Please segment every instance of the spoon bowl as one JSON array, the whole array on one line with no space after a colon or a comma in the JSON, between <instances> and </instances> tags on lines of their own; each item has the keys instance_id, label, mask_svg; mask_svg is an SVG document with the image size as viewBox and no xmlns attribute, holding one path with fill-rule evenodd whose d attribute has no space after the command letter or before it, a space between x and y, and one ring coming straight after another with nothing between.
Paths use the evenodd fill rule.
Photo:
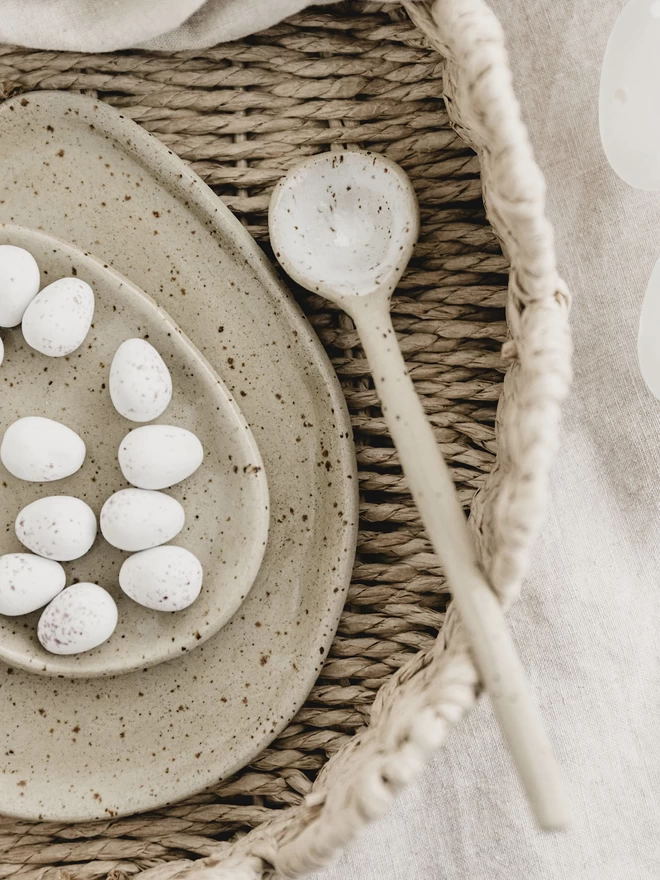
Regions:
<instances>
[{"instance_id":1,"label":"spoon bowl","mask_svg":"<svg viewBox=\"0 0 660 880\"><path fill-rule=\"evenodd\" d=\"M414 191L408 178L399 166L384 157L370 152L343 151L322 153L301 165L280 181L272 196L270 211L271 241L277 257L288 274L301 285L335 302L342 302L347 298L379 292L389 296L394 289L410 258L419 231L419 213Z\"/></svg>"}]
</instances>

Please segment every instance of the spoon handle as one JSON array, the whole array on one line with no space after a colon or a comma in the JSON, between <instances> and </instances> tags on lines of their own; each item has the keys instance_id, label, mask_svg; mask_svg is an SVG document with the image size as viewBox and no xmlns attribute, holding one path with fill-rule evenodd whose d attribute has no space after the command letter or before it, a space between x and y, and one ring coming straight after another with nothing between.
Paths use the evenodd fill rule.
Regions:
<instances>
[{"instance_id":1,"label":"spoon handle","mask_svg":"<svg viewBox=\"0 0 660 880\"><path fill-rule=\"evenodd\" d=\"M352 300L350 308L369 363L385 419L395 444L413 496L436 554L440 560L467 633L472 653L539 825L546 829L561 829L567 822L567 808L561 773L544 729L540 713L531 695L521 663L506 624L501 606L478 563L474 546L450 471L443 458L405 365L391 321L388 301L368 296Z\"/></svg>"}]
</instances>

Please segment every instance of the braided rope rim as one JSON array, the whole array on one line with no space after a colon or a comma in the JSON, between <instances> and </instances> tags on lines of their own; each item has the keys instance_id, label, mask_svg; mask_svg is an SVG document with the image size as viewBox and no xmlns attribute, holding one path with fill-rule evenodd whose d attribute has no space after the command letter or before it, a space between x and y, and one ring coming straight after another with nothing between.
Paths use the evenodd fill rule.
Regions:
<instances>
[{"instance_id":1,"label":"braided rope rim","mask_svg":"<svg viewBox=\"0 0 660 880\"><path fill-rule=\"evenodd\" d=\"M567 326L568 296L556 273L551 232L543 213L543 182L533 159L513 94L500 25L481 0L440 0L435 4L407 4L409 15L446 59L443 84L453 125L479 154L487 213L511 260L507 309L511 339L504 348L511 361L499 402L497 462L473 502L471 521L485 566L502 600L508 603L516 596L545 504L546 476L556 447L559 407L570 380L570 344ZM463 641L460 623L450 606L438 642L414 655L378 692L370 726L345 743L327 763L304 802L276 814L238 842L206 847L212 854L198 861L174 860L150 867L145 853L142 876L154 880L183 876L246 880L271 875L274 867L281 876L298 877L327 862L363 824L386 810L395 793L418 772L428 754L440 745L448 729L474 703L479 683ZM236 210L263 210L268 196L251 196L240 188L232 206ZM232 170L214 166L207 176L223 181ZM75 876L99 876L103 866L99 863ZM232 46L208 51L231 57ZM130 56L118 56L122 64L131 65ZM408 33L402 43L416 45ZM240 180L241 165L238 159L235 178ZM168 141L176 151L176 135Z\"/></svg>"}]
</instances>

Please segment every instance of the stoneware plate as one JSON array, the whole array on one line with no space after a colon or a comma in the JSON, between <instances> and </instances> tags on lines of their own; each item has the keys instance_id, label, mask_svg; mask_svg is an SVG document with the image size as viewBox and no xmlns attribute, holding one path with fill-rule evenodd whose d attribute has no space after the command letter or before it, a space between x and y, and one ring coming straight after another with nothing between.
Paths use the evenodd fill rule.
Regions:
<instances>
[{"instance_id":1,"label":"stoneware plate","mask_svg":"<svg viewBox=\"0 0 660 880\"><path fill-rule=\"evenodd\" d=\"M3 758L0 776L0 812L23 817L73 821L140 811L178 799L222 779L250 761L283 728L304 701L325 659L346 596L356 541L357 487L350 425L340 387L317 338L247 232L190 170L155 140L107 106L80 95L42 92L14 98L0 107L0 221L45 231L95 254L152 296L188 335L224 380L255 434L269 479L271 519L267 550L255 583L239 611L215 636L189 654L146 670L109 678L71 680L40 676L0 664L0 748ZM0 367L0 386L8 374Z\"/></svg>"},{"instance_id":2,"label":"stoneware plate","mask_svg":"<svg viewBox=\"0 0 660 880\"><path fill-rule=\"evenodd\" d=\"M86 501L98 516L103 503L113 492L128 486L116 459L122 438L137 425L121 417L112 404L107 386L110 365L116 349L126 338L145 337L162 355L173 378L173 399L164 414L150 424L177 425L194 431L206 449L204 463L191 477L167 491L185 507L186 525L172 543L190 549L203 564L204 580L201 595L187 610L174 614L153 611L133 603L118 587L119 568L127 555L109 545L99 533L91 551L77 561L64 564L68 581L99 583L115 597L119 612L118 626L111 638L97 649L80 655L58 656L44 651L36 637L39 612L16 618L0 616L0 658L13 665L49 675L91 676L117 674L153 665L201 645L232 617L251 587L262 560L268 533L268 493L264 468L254 437L231 395L207 361L149 296L99 261L45 234L11 226L0 226L0 243L21 246L32 252L40 268L43 285L72 274L90 283L95 293L94 323L83 345L67 358L47 358L25 344L20 327L4 333L5 359L0 371L1 390L0 433L18 418L34 415L56 419L76 431L87 444L87 457L80 471L67 479L41 484L18 480L1 467L3 490L0 500L0 520L10 526L25 504L49 495L73 495ZM0 552L26 552L10 527L0 541Z\"/></svg>"}]
</instances>

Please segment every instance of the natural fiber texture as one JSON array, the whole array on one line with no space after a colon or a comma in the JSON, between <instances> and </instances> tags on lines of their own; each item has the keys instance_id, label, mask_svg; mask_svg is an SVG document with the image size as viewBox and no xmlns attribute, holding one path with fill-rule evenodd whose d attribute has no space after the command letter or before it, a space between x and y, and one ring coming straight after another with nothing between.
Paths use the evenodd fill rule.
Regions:
<instances>
[{"instance_id":1,"label":"natural fiber texture","mask_svg":"<svg viewBox=\"0 0 660 880\"><path fill-rule=\"evenodd\" d=\"M543 181L534 163L512 91L499 25L481 0L439 0L432 9L422 3L408 9L432 46L399 9L354 3L307 13L251 39L198 53L164 57L142 53L90 56L0 49L0 77L6 89L62 88L93 91L156 134L212 185L267 249L266 213L271 186L296 160L319 150L354 145L380 151L402 164L415 184L421 207L422 233L414 258L393 300L394 321L414 379L466 506L472 503L472 523L485 569L505 603L515 598L543 511L547 471L555 450L560 404L569 382L568 296L556 273L551 233L543 213ZM455 612L446 609L444 582L410 499L350 320L318 298L296 291L340 375L353 420L361 480L361 528L353 582L330 657L310 698L289 728L249 768L223 784L180 805L134 818L74 826L0 820L0 877L57 878L60 865L74 878L125 877L141 872L143 880L252 880L272 876L299 877L327 861L365 822L381 813L474 701L479 685ZM478 160L465 139L478 150L489 216L512 262L507 299L507 263L483 212ZM451 118L464 140L452 131L442 98L444 88ZM508 300L509 340L502 310ZM231 843L233 835L255 829Z\"/></svg>"}]
</instances>

